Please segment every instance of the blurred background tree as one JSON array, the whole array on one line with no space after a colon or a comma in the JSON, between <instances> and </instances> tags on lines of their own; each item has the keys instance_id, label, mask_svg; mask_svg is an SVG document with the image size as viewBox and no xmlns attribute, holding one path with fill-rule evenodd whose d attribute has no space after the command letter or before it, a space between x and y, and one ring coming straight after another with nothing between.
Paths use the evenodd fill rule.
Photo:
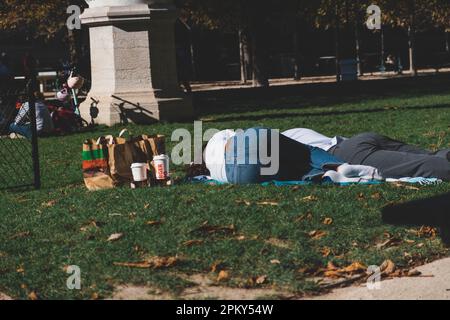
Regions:
<instances>
[{"instance_id":1,"label":"blurred background tree","mask_svg":"<svg viewBox=\"0 0 450 320\"><path fill-rule=\"evenodd\" d=\"M71 63L76 65L80 56L81 47L80 30L70 30L66 27L66 23L68 16L67 11L67 7L71 5L76 5L82 8L88 7L84 0L2 0L0 7L0 29L16 36L25 38L26 41L31 43L36 40L46 42L58 38L62 41L66 42L69 49L69 58Z\"/></svg>"},{"instance_id":2,"label":"blurred background tree","mask_svg":"<svg viewBox=\"0 0 450 320\"><path fill-rule=\"evenodd\" d=\"M298 80L305 74L310 74L314 68L318 70L318 57L326 58L336 64L336 74L339 78L339 61L343 59L356 59L358 66L358 73L363 74L366 65L382 64L385 58L383 47L386 40L386 55L391 54L408 60L411 72L416 74L418 65L424 66L423 59L433 59L426 41L418 41L417 35L427 38L429 31L442 37L443 51L450 52L450 0L281 0L174 0L180 11L181 20L191 28L190 37L198 35L197 44L203 51L198 60L192 59L192 64L208 65L207 72L221 74L224 70L211 70L217 67L220 58L213 56L224 53L213 46L226 48L226 55L231 56L227 61L239 64L238 74L242 83L250 82L255 86L268 86L268 79L274 75L275 54L286 75L286 65L290 65L291 77ZM81 51L85 52L88 45L86 29L70 31L65 24L68 17L66 10L69 5L87 6L84 0L1 0L0 5L0 35L30 42L61 44L72 64L78 64ZM382 12L383 32L367 30L365 24L367 17L366 9L371 4L380 5ZM195 56L194 44L191 39L191 53ZM233 78L236 73L233 68Z\"/></svg>"}]
</instances>

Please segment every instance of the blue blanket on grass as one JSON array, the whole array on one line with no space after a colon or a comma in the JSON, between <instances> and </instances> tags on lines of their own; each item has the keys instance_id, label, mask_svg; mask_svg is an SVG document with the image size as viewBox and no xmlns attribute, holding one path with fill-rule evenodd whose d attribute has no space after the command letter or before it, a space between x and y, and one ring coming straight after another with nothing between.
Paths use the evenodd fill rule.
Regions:
<instances>
[{"instance_id":1,"label":"blue blanket on grass","mask_svg":"<svg viewBox=\"0 0 450 320\"><path fill-rule=\"evenodd\" d=\"M399 179L388 179L385 181L371 181L344 183L337 183L333 182L330 178L327 177L321 181L320 185L337 185L341 186L358 185L379 185L388 182L388 183L399 182L415 184L424 185L434 185L442 183L442 180L434 178L429 178L417 177L413 178L407 177ZM272 185L277 186L300 186L318 184L313 182L307 181L271 181L269 182L265 182L260 185L264 186L268 186ZM222 185L227 184L213 179L207 176L199 176L192 178L191 183L200 183L214 185Z\"/></svg>"}]
</instances>

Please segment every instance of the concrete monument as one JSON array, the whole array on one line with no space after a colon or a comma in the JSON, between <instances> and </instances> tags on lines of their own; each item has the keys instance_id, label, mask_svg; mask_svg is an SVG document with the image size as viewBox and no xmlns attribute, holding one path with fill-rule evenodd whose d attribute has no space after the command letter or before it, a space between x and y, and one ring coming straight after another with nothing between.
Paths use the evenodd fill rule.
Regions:
<instances>
[{"instance_id":1,"label":"concrete monument","mask_svg":"<svg viewBox=\"0 0 450 320\"><path fill-rule=\"evenodd\" d=\"M82 24L89 26L91 52L92 86L87 98L80 108L81 114L86 120L90 120L90 108L92 99L98 101L99 114L96 123L111 125L127 122L142 123L150 123L156 120L178 121L192 118L193 110L191 98L180 89L177 78L174 27L177 16L177 11L170 0L86 0L89 6L80 17Z\"/></svg>"}]
</instances>

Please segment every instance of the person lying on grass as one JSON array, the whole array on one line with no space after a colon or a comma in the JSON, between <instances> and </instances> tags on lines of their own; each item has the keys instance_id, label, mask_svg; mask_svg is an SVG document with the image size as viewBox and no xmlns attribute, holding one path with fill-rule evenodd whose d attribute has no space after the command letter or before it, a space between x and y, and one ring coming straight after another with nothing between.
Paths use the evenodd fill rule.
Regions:
<instances>
[{"instance_id":1,"label":"person lying on grass","mask_svg":"<svg viewBox=\"0 0 450 320\"><path fill-rule=\"evenodd\" d=\"M321 182L325 177L335 182L364 182L383 179L375 168L367 166L350 165L336 157L319 148L301 143L281 134L276 130L265 128L252 128L245 130L239 130L235 132L231 130L226 130L216 133L209 141L204 150L204 164L191 166L187 176L206 175L219 182L237 184L249 184L273 181L304 181Z\"/></svg>"},{"instance_id":2,"label":"person lying on grass","mask_svg":"<svg viewBox=\"0 0 450 320\"><path fill-rule=\"evenodd\" d=\"M242 183L257 183L275 180L281 181L302 180L316 181L328 177L335 182L356 182L393 178L413 177L436 178L446 181L450 181L449 149L432 152L374 133L362 133L349 139L340 137L329 138L309 129L298 128L289 130L277 135L273 136L274 130L258 128L254 128L236 133L231 130L220 131L210 139L204 150L204 159L205 163L201 166L191 166L188 176L204 174L219 182ZM268 160L258 158L262 150L239 142L246 138L251 133L258 135L262 130L267 132L266 138L258 140L254 145L269 149L272 142L270 137L279 142L279 171L275 174L261 174L261 169ZM250 158L258 160L251 163Z\"/></svg>"},{"instance_id":3,"label":"person lying on grass","mask_svg":"<svg viewBox=\"0 0 450 320\"><path fill-rule=\"evenodd\" d=\"M368 132L359 134L350 138L337 137L331 138L325 136L310 129L296 128L283 132L282 134L301 143L320 148L350 164L363 165L371 166L377 168L384 178L422 177L425 178L436 178L446 181L450 181L450 149L446 149L435 151L426 150L373 132Z\"/></svg>"}]
</instances>

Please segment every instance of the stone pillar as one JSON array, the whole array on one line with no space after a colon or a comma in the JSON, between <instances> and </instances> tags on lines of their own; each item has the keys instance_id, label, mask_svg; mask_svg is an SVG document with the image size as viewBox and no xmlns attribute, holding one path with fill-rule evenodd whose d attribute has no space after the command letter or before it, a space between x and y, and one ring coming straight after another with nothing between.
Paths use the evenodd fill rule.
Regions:
<instances>
[{"instance_id":1,"label":"stone pillar","mask_svg":"<svg viewBox=\"0 0 450 320\"><path fill-rule=\"evenodd\" d=\"M177 12L170 0L88 0L89 6L80 17L83 24L89 26L91 53L92 81L92 87L85 102L81 104L80 109L82 117L89 121L92 98L98 101L99 114L96 123L110 125L129 122L144 124L160 120L174 121L191 119L193 115L193 110L191 98L185 95L178 85L177 77L174 32L174 28Z\"/></svg>"}]
</instances>

